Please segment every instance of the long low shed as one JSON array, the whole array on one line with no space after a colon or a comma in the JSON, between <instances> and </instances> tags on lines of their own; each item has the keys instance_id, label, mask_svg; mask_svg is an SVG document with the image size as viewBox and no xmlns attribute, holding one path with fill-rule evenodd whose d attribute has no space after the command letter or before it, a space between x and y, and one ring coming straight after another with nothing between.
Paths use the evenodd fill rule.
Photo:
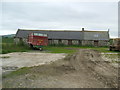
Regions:
<instances>
[{"instance_id":1,"label":"long low shed","mask_svg":"<svg viewBox=\"0 0 120 90\"><path fill-rule=\"evenodd\" d=\"M18 29L18 30L15 36L15 40L14 38L16 44L22 41L26 43L27 43L28 34L33 33L37 33L48 34L48 43L51 44L57 44L72 45L76 45L91 46L106 46L108 45L109 37L109 31L90 31L84 30L84 29L83 27L81 31L73 31L63 30L65 31L61 30L62 31L58 30L60 31L56 30L34 30Z\"/></svg>"}]
</instances>

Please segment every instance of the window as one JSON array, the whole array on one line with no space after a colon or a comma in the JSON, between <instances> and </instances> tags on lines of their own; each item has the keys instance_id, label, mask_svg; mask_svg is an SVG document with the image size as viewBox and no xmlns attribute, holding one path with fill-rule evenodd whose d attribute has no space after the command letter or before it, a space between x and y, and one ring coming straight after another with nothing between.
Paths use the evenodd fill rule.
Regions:
<instances>
[{"instance_id":1,"label":"window","mask_svg":"<svg viewBox=\"0 0 120 90\"><path fill-rule=\"evenodd\" d=\"M47 34L38 33L34 33L35 36L47 36Z\"/></svg>"}]
</instances>

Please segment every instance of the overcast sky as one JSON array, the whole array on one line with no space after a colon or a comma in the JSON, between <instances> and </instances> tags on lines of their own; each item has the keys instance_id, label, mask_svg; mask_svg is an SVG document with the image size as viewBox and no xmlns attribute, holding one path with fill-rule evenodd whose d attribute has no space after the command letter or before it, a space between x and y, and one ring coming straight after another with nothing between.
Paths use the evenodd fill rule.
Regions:
<instances>
[{"instance_id":1,"label":"overcast sky","mask_svg":"<svg viewBox=\"0 0 120 90\"><path fill-rule=\"evenodd\" d=\"M117 37L118 35L118 3L116 2L2 2L2 26L0 30L0 35L11 34L15 34L18 28L29 29L43 29L54 30L52 29L59 30L80 30L84 27L87 30L103 30L108 31L106 30L110 29L110 37Z\"/></svg>"}]
</instances>

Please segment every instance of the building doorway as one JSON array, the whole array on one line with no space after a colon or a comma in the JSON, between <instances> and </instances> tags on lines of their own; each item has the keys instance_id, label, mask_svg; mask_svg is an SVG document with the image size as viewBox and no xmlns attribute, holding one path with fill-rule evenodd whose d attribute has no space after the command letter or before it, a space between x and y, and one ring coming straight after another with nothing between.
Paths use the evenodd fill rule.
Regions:
<instances>
[{"instance_id":1,"label":"building doorway","mask_svg":"<svg viewBox=\"0 0 120 90\"><path fill-rule=\"evenodd\" d=\"M98 46L98 40L95 40L94 42L94 46Z\"/></svg>"},{"instance_id":2,"label":"building doorway","mask_svg":"<svg viewBox=\"0 0 120 90\"><path fill-rule=\"evenodd\" d=\"M68 40L68 45L72 45L72 40Z\"/></svg>"},{"instance_id":3,"label":"building doorway","mask_svg":"<svg viewBox=\"0 0 120 90\"><path fill-rule=\"evenodd\" d=\"M58 43L59 45L62 44L62 40L59 40Z\"/></svg>"},{"instance_id":4,"label":"building doorway","mask_svg":"<svg viewBox=\"0 0 120 90\"><path fill-rule=\"evenodd\" d=\"M82 45L82 41L80 39L78 42L78 45Z\"/></svg>"}]
</instances>

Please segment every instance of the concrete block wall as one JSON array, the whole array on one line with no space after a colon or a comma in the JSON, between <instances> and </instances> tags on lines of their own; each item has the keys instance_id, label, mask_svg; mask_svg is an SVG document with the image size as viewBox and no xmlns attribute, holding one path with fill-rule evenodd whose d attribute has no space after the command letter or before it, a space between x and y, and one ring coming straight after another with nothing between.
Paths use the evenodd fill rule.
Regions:
<instances>
[{"instance_id":1,"label":"concrete block wall","mask_svg":"<svg viewBox=\"0 0 120 90\"><path fill-rule=\"evenodd\" d=\"M18 44L23 42L24 44L28 44L27 41L27 39L25 38L14 38L15 45L16 44Z\"/></svg>"},{"instance_id":2,"label":"concrete block wall","mask_svg":"<svg viewBox=\"0 0 120 90\"><path fill-rule=\"evenodd\" d=\"M109 44L109 42L105 40L100 40L99 42L99 46L108 46Z\"/></svg>"},{"instance_id":3,"label":"concrete block wall","mask_svg":"<svg viewBox=\"0 0 120 90\"><path fill-rule=\"evenodd\" d=\"M62 40L62 44L67 45L68 45L68 40Z\"/></svg>"},{"instance_id":4,"label":"concrete block wall","mask_svg":"<svg viewBox=\"0 0 120 90\"><path fill-rule=\"evenodd\" d=\"M82 40L82 45L85 46L95 46L94 40L84 40L83 42ZM105 40L98 40L98 46L108 46L109 44L109 42Z\"/></svg>"},{"instance_id":5,"label":"concrete block wall","mask_svg":"<svg viewBox=\"0 0 120 90\"><path fill-rule=\"evenodd\" d=\"M68 40L49 40L49 45L53 44L58 45L59 44L68 45ZM79 40L72 40L72 45L79 45Z\"/></svg>"},{"instance_id":6,"label":"concrete block wall","mask_svg":"<svg viewBox=\"0 0 120 90\"><path fill-rule=\"evenodd\" d=\"M83 42L82 40L82 45L85 46L94 46L94 41L90 40L84 40Z\"/></svg>"},{"instance_id":7,"label":"concrete block wall","mask_svg":"<svg viewBox=\"0 0 120 90\"><path fill-rule=\"evenodd\" d=\"M72 45L79 45L79 40L72 40Z\"/></svg>"},{"instance_id":8,"label":"concrete block wall","mask_svg":"<svg viewBox=\"0 0 120 90\"><path fill-rule=\"evenodd\" d=\"M61 44L68 45L68 40L48 40L48 44L50 45L55 44L56 45Z\"/></svg>"},{"instance_id":9,"label":"concrete block wall","mask_svg":"<svg viewBox=\"0 0 120 90\"><path fill-rule=\"evenodd\" d=\"M20 40L19 38L14 38L14 43L17 44L21 41Z\"/></svg>"},{"instance_id":10,"label":"concrete block wall","mask_svg":"<svg viewBox=\"0 0 120 90\"><path fill-rule=\"evenodd\" d=\"M77 45L90 46L94 46L94 40L82 40L84 41L76 40L72 40L72 45ZM60 43L66 45L68 45L68 40L48 40L48 44L51 45L52 44L59 45ZM108 46L109 45L109 41L103 40L99 40L98 42L98 46ZM20 39L22 38L14 38L15 45L16 44L17 44L21 42L22 40L26 45L27 43L27 39L26 38Z\"/></svg>"}]
</instances>

